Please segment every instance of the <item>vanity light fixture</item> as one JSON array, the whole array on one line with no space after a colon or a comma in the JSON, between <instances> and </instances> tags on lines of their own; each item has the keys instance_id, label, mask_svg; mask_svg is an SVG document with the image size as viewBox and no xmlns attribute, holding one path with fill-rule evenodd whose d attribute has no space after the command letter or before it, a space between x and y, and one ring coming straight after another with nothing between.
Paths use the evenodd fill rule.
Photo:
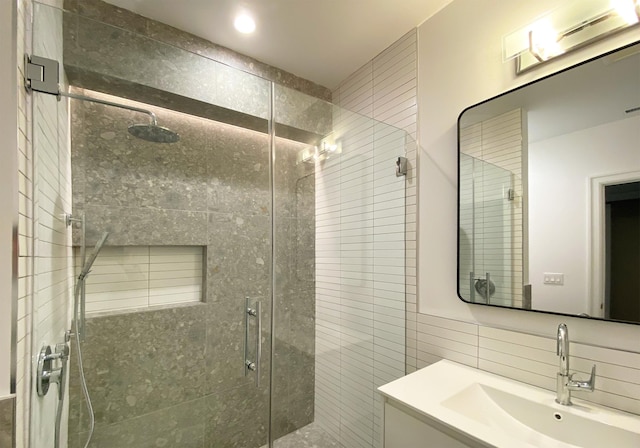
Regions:
<instances>
[{"instance_id":1,"label":"vanity light fixture","mask_svg":"<svg viewBox=\"0 0 640 448\"><path fill-rule=\"evenodd\" d=\"M632 25L638 23L640 19L638 10L639 2L635 0L611 0L611 3L615 11L628 25Z\"/></svg>"},{"instance_id":2,"label":"vanity light fixture","mask_svg":"<svg viewBox=\"0 0 640 448\"><path fill-rule=\"evenodd\" d=\"M503 58L505 62L512 59L516 59L516 73L521 73L541 63L632 26L636 26L640 21L640 0L578 0L553 10L529 24L503 37Z\"/></svg>"},{"instance_id":3,"label":"vanity light fixture","mask_svg":"<svg viewBox=\"0 0 640 448\"><path fill-rule=\"evenodd\" d=\"M253 18L249 14L245 13L241 13L237 15L234 21L234 25L235 29L241 33L246 34L250 34L254 32L256 28L256 24Z\"/></svg>"}]
</instances>

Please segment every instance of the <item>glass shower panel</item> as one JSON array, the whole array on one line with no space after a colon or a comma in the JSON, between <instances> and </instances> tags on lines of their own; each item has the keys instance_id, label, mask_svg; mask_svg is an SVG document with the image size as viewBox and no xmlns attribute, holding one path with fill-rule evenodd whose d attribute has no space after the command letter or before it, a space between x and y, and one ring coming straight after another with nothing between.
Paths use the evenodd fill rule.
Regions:
<instances>
[{"instance_id":1,"label":"glass shower panel","mask_svg":"<svg viewBox=\"0 0 640 448\"><path fill-rule=\"evenodd\" d=\"M460 194L460 267L459 271L460 292L466 298L474 302L502 305L511 305L513 298L513 274L512 233L514 228L513 203L513 174L507 170L477 158L461 153L460 162L461 187Z\"/></svg>"},{"instance_id":2,"label":"glass shower panel","mask_svg":"<svg viewBox=\"0 0 640 448\"><path fill-rule=\"evenodd\" d=\"M97 419L91 447L179 446L184 447L259 447L268 443L269 424L271 280L271 205L269 116L271 83L200 56L137 34L48 6L35 4L34 41L41 38L42 48L34 44L34 54L57 59L70 94L94 99L61 99L43 93L33 92L35 180L40 183L34 204L48 212L41 212L34 240L40 249L35 281L53 281L52 286L41 285L43 318L34 320L34 333L41 334L40 325L60 322L60 328L48 344L54 344L69 327L66 311L72 302L72 288L80 271L79 250L82 234L79 222L66 228L63 214L85 219L86 240L89 252L104 233L110 233L86 281L86 336L81 345L87 384ZM88 434L89 418L76 365L78 347L72 343L68 408L69 446L83 446ZM54 390L43 399L32 394L32 431L43 431L42 447L53 446ZM150 125L150 116L132 108L154 112L159 125L180 134L176 144L142 140L128 131L132 124ZM52 293L63 296L58 307L46 302ZM43 340L34 338L34 352Z\"/></svg>"},{"instance_id":3,"label":"glass shower panel","mask_svg":"<svg viewBox=\"0 0 640 448\"><path fill-rule=\"evenodd\" d=\"M395 177L396 158L403 156L412 142L405 132L287 88L275 85L274 206L274 242L275 252L272 402L271 414L272 438L275 447L295 446L303 441L321 447L381 446L381 407L375 388L405 374L405 210L404 177Z\"/></svg>"},{"instance_id":4,"label":"glass shower panel","mask_svg":"<svg viewBox=\"0 0 640 448\"><path fill-rule=\"evenodd\" d=\"M90 421L76 364L80 348L96 419L92 447L187 446L255 448L301 434L316 437L318 446L380 446L382 407L374 388L405 374L404 178L395 176L396 161L414 144L405 132L140 34L45 5L34 4L34 54L59 60L63 93L74 100L33 92L34 204L34 354L42 345L60 342L70 325L73 290L83 265L80 255L83 220L88 251L108 232L108 238L86 280L86 333L81 345L72 344L68 402L63 424L70 446L84 446ZM54 393L41 398L34 393L31 403L32 435L39 448L53 446ZM180 135L176 143L159 142L148 111L156 115L158 124ZM138 138L131 125L145 125L147 140ZM70 213L74 225L65 224Z\"/></svg>"}]
</instances>

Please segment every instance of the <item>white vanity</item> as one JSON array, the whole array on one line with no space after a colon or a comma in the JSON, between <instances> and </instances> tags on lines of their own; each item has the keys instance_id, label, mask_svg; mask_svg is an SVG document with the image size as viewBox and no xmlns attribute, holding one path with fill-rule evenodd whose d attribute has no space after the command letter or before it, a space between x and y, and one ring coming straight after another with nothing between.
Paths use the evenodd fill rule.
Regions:
<instances>
[{"instance_id":1,"label":"white vanity","mask_svg":"<svg viewBox=\"0 0 640 448\"><path fill-rule=\"evenodd\" d=\"M444 360L378 388L384 399L384 448L456 448L467 447L542 448L546 447L561 448L600 448L609 446L619 448L640 448L640 417L576 399L571 407L555 403L555 393L452 362Z\"/></svg>"}]
</instances>

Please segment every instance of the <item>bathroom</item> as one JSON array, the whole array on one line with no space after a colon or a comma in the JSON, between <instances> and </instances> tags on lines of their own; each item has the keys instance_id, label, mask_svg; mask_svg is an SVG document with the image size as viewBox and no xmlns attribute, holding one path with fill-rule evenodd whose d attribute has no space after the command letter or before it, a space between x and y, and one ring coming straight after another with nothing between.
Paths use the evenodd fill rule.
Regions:
<instances>
[{"instance_id":1,"label":"bathroom","mask_svg":"<svg viewBox=\"0 0 640 448\"><path fill-rule=\"evenodd\" d=\"M457 0L442 2L379 48L353 72L326 87L231 52L170 27L98 1L32 3L24 0L3 11L3 40L16 42L5 58L17 61L1 83L7 120L1 127L14 150L4 164L7 208L17 211L6 224L17 226L15 267L5 256L5 298L0 303L1 326L0 427L19 448L54 446L55 384L45 398L34 397L35 361L42 344L62 343L63 333L46 335L47 312L63 324L70 319L76 263L72 247L80 247L80 224L55 223L70 243L54 261L64 260L61 276L63 306L49 311L37 296L48 292L31 282L46 244L34 245L33 198L50 179L44 167L34 166L33 151L48 131L66 148L54 162L72 171L52 173L74 186L60 183L63 210L85 213L88 254L105 231L110 233L92 274L87 277L86 374L96 406L96 446L103 446L111 429L124 437L119 446L148 446L262 446L315 422L325 433L326 446L377 446L381 441L381 399L374 389L444 358L547 389L555 389L555 336L559 323L566 323L585 364L600 363L596 392L576 397L640 415L640 327L630 324L467 304L457 297L457 118L466 107L638 40L637 26L607 37L516 76L513 61L502 61L502 38L558 6L558 2L512 2ZM365 281L368 296L390 301L365 309L358 300L331 301L336 272L322 264L334 249L332 235L322 235L322 219L331 220L331 207L323 208L323 195L347 208L349 198L335 195L335 187L350 180L356 169L371 170L371 180L360 186L365 206L388 202L389 185L401 187L403 203L393 210L391 239L382 240L381 254L337 268L355 274L350 280L378 277L379 284ZM122 293L126 309L110 312L93 308L91 280L106 259L127 255L141 259L140 266L152 266L151 258L169 247L172 261L183 256L188 267L171 269L195 274L170 283L182 296L152 288L151 273L141 281L148 310L132 314L142 296ZM127 132L127 125L146 122L146 117L123 108L73 99L60 101L42 92L27 93L23 86L24 53L59 59L72 93L154 111L159 125L180 134L180 141L169 145L140 141ZM72 343L69 391L63 422L81 429L88 424ZM120 376L105 382L100 357L119 349L118 366L138 389L135 395ZM373 154L362 156L365 164L349 163L352 139L365 128ZM149 345L159 365L169 365L174 377L160 375L161 389L147 393L145 380L152 374ZM260 341L263 354L260 376L236 363L246 345L252 358ZM243 315L247 295L252 309L261 301L262 337L256 340L257 320ZM69 426L62 431L70 446L81 446L87 431ZM165 433L144 432L149 415L168 422ZM407 176L395 178L395 158L408 158ZM146 53L168 55L164 64L140 64ZM216 77L185 82L210 66L218 68ZM229 349L229 358L206 359L206 353ZM119 161L117 179L104 169L112 160ZM12 254L14 240L5 233L2 249ZM115 46L96 44L108 29ZM55 40L77 42L79 47L55 48ZM210 316L199 313L193 301L205 302ZM376 244L373 235L368 241L345 240L344 244ZM619 378L606 373L606 365L618 366ZM150 303L172 295L171 306ZM100 83L107 79L127 80L110 87ZM384 159L381 171L372 168L378 155ZM184 357L173 357L172 347L185 349ZM226 293L236 299L224 309ZM60 23L44 22L45 17L58 17ZM270 177L271 155L277 161ZM357 325L374 328L369 335ZM346 226L342 238L355 228Z\"/></svg>"}]
</instances>

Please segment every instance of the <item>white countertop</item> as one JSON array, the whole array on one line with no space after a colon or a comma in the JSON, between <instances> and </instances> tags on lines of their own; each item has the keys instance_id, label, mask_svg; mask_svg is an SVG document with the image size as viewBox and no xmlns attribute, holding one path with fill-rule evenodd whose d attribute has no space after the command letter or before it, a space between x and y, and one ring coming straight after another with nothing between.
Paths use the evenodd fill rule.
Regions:
<instances>
[{"instance_id":1,"label":"white countertop","mask_svg":"<svg viewBox=\"0 0 640 448\"><path fill-rule=\"evenodd\" d=\"M573 406L565 406L555 403L555 393L483 371L449 361L443 360L383 386L378 389L381 394L410 408L426 417L491 446L509 448L521 447L525 448L542 447L565 448L578 446L556 440L537 432L513 419L500 408L479 400L465 399L462 403L456 395L464 392L458 397L470 397L464 391L480 385L506 392L529 401L552 408L549 415L553 416L556 411L565 415L571 414L640 434L640 418L636 416L576 399ZM457 404L452 408L452 404L457 399Z\"/></svg>"}]
</instances>

